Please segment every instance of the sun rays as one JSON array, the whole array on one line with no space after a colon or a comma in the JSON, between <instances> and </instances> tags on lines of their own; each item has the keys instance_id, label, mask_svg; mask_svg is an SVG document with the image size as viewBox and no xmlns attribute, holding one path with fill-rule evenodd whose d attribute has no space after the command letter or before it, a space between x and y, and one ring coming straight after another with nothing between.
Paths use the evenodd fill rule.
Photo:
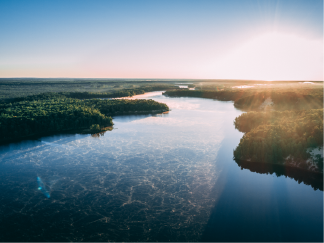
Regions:
<instances>
[{"instance_id":1,"label":"sun rays","mask_svg":"<svg viewBox=\"0 0 324 243\"><path fill-rule=\"evenodd\" d=\"M321 80L323 79L322 67L323 63L323 57L322 55L323 49L321 40L312 40L304 38L300 36L275 32L269 32L253 38L231 51L225 56L217 60L214 64L215 71L214 75L220 77L225 78L231 75L231 77L241 79L268 80L266 81L279 80L306 80L310 77Z\"/></svg>"}]
</instances>

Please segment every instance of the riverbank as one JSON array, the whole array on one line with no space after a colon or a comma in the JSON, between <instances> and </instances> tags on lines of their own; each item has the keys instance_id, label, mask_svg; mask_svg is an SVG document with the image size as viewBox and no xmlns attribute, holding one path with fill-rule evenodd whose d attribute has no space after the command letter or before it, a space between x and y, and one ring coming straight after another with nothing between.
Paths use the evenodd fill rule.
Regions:
<instances>
[{"instance_id":1,"label":"riverbank","mask_svg":"<svg viewBox=\"0 0 324 243\"><path fill-rule=\"evenodd\" d=\"M313 91L315 90L305 90L299 89L291 91L290 89L272 89L266 90L262 89L256 90L229 89L221 91L209 90L193 90L184 89L180 90L168 90L162 94L169 97L187 97L208 98L223 101L233 101L236 108L246 111L258 111L263 110L271 106L272 109L277 110L288 110L319 109L323 107L323 93Z\"/></svg>"},{"instance_id":2,"label":"riverbank","mask_svg":"<svg viewBox=\"0 0 324 243\"><path fill-rule=\"evenodd\" d=\"M44 137L56 135L75 134L94 134L109 131L113 130L113 126L108 126L110 127L104 127L99 129L101 130L92 130L88 128L84 127L79 129L72 129L60 131L59 132L55 131L48 131L41 133L35 134L31 134L27 136L20 137L18 138L5 141L0 141L0 145L7 145L11 143L15 143L28 140L38 140Z\"/></svg>"}]
</instances>

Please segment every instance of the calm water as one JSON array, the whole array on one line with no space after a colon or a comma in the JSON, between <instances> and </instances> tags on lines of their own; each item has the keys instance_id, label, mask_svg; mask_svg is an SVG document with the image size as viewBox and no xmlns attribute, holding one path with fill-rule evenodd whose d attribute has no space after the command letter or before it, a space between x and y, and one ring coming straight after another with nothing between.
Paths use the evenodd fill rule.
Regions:
<instances>
[{"instance_id":1,"label":"calm water","mask_svg":"<svg viewBox=\"0 0 324 243\"><path fill-rule=\"evenodd\" d=\"M159 91L138 97L154 99L168 104L172 111L167 114L153 116L147 115L114 117L115 129L99 137L87 135L68 135L45 137L37 141L26 141L0 147L0 241L7 241L323 241L323 191L315 189L311 186L284 176L278 177L274 174L261 174L245 169L241 169L233 159L233 151L243 134L234 129L233 120L242 113L233 107L232 102L221 102L208 99L163 97ZM41 178L50 196L46 197L43 190L38 190L37 177Z\"/></svg>"}]
</instances>

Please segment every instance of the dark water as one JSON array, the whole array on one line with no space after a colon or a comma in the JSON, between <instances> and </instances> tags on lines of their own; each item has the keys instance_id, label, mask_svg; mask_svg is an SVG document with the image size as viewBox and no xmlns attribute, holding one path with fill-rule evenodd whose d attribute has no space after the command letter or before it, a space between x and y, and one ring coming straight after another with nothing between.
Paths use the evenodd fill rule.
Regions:
<instances>
[{"instance_id":1,"label":"dark water","mask_svg":"<svg viewBox=\"0 0 324 243\"><path fill-rule=\"evenodd\" d=\"M193 98L165 98L155 91L153 99L167 103L173 110L168 114L152 116L146 115L115 117L115 130L98 137L87 135L67 135L46 137L36 141L26 141L0 147L0 241L6 241L323 241L323 191L285 175L268 174L239 165L232 159L234 150L243 134L234 129L233 119L242 113L235 109L232 103ZM41 178L45 187L38 191L37 177Z\"/></svg>"}]
</instances>

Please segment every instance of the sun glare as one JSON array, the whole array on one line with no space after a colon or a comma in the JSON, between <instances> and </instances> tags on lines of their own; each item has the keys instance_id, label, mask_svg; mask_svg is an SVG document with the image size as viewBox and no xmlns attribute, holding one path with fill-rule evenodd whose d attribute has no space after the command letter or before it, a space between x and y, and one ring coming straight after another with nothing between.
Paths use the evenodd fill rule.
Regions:
<instances>
[{"instance_id":1,"label":"sun glare","mask_svg":"<svg viewBox=\"0 0 324 243\"><path fill-rule=\"evenodd\" d=\"M311 40L298 36L287 34L272 32L257 37L243 44L239 47L229 53L224 57L218 59L214 66L216 71L216 76L222 78L228 77L242 79L252 79L272 81L273 80L305 80L312 76L314 80L323 80L323 75L322 70L323 60L322 55L323 49L321 40Z\"/></svg>"}]
</instances>

